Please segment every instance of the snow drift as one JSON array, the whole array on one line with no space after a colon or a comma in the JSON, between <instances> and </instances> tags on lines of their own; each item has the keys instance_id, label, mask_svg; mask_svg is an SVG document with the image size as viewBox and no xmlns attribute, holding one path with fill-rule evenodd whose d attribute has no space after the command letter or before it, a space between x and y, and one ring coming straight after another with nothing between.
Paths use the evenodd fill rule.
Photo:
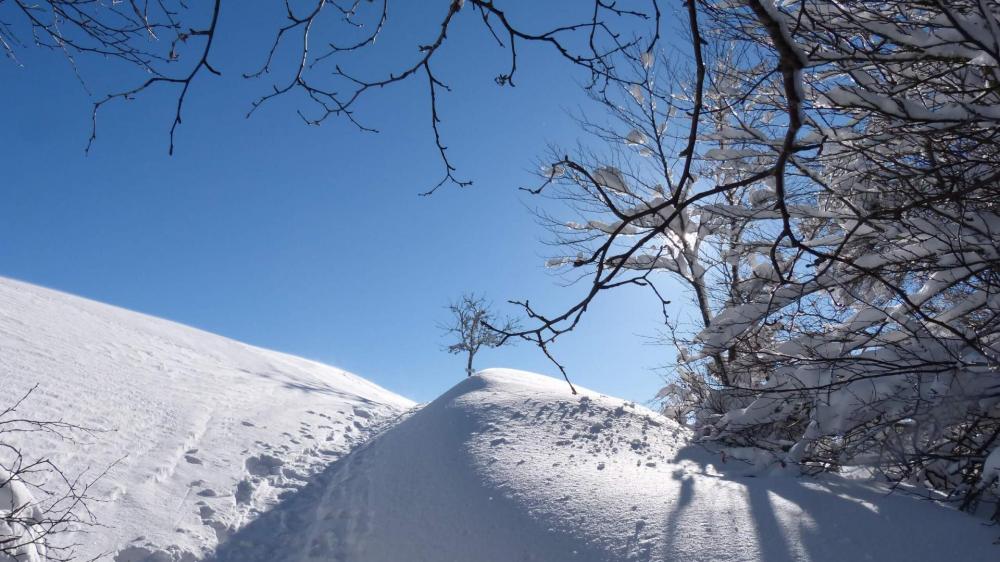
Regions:
<instances>
[{"instance_id":1,"label":"snow drift","mask_svg":"<svg viewBox=\"0 0 1000 562\"><path fill-rule=\"evenodd\" d=\"M0 407L8 405L37 383L39 387L21 407L25 418L57 419L101 430L93 435L80 434L74 444L47 434L4 434L5 441L21 447L28 456L47 457L72 476L86 472L85 479L112 467L89 494L98 499L90 505L100 526L62 539L78 542L80 560L101 554L116 562L192 560L204 556L243 525L304 484L314 474L345 453L380 424L410 407L413 403L348 372L299 358L254 347L181 325L7 279L0 279L0 377L3 390Z\"/></svg>"},{"instance_id":2,"label":"snow drift","mask_svg":"<svg viewBox=\"0 0 1000 562\"><path fill-rule=\"evenodd\" d=\"M885 490L835 477L818 479L754 475L743 462L723 459L696 447L686 446L687 430L646 408L585 390L573 397L563 382L522 371L488 370L466 380L330 466L307 485L220 545L216 562L259 561L443 562L558 561L832 561L996 560L1000 550L992 543L998 532L968 515L904 495L886 496Z\"/></svg>"}]
</instances>

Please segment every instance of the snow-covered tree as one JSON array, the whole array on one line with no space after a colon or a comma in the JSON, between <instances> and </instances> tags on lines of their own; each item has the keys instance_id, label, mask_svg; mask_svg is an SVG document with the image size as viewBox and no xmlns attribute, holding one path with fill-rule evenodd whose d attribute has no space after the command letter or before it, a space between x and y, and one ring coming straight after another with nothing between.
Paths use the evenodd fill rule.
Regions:
<instances>
[{"instance_id":1,"label":"snow-covered tree","mask_svg":"<svg viewBox=\"0 0 1000 562\"><path fill-rule=\"evenodd\" d=\"M549 262L590 272L585 297L561 315L545 316L526 306L539 325L521 334L546 343L574 327L598 293L626 285L650 286L662 305L668 300L656 283L670 277L688 287L696 313L670 325L672 338L681 346L674 378L661 394L670 413L697 426L703 438L766 451L774 463L831 471L847 464L872 467L895 480L916 482L951 495L971 509L986 489L986 458L1000 446L1000 315L1000 71L1000 3L984 0L873 2L736 0L687 3L688 54L631 50L619 54L615 78L621 86L596 98L615 119L607 126L585 116L585 126L607 146L548 159L539 191L571 202L579 220L551 219L569 252Z\"/></svg>"}]
</instances>

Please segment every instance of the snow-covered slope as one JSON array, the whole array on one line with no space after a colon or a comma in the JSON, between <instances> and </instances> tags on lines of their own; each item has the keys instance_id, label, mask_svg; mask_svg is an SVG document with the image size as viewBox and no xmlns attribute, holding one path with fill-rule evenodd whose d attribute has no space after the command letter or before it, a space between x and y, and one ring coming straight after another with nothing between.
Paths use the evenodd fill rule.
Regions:
<instances>
[{"instance_id":1,"label":"snow-covered slope","mask_svg":"<svg viewBox=\"0 0 1000 562\"><path fill-rule=\"evenodd\" d=\"M812 561L875 560L881 562L928 560L994 561L1000 558L1000 546L991 544L1000 531L966 515L930 503L839 478L751 477L739 462L723 463L719 457L685 444L685 429L645 408L587 391L573 397L561 381L524 372L491 370L468 379L327 468L316 479L222 544L216 558L221 562L253 561L448 562L566 561Z\"/></svg>"},{"instance_id":2,"label":"snow-covered slope","mask_svg":"<svg viewBox=\"0 0 1000 562\"><path fill-rule=\"evenodd\" d=\"M45 434L5 435L3 439L21 445L28 456L47 456L73 476L85 470L93 476L114 465L90 494L102 500L90 505L101 526L77 537L80 559L104 553L117 562L188 560L205 554L269 506L303 486L309 477L345 453L374 429L412 406L411 402L350 373L307 360L254 347L177 324L0 277L0 407L5 406L36 384L40 386L24 404L22 413L37 419L61 419L76 424L104 430L73 444Z\"/></svg>"},{"instance_id":3,"label":"snow-covered slope","mask_svg":"<svg viewBox=\"0 0 1000 562\"><path fill-rule=\"evenodd\" d=\"M961 513L857 481L755 474L747 465L689 445L685 429L643 407L582 389L575 397L561 381L525 372L492 369L467 379L419 411L412 403L356 376L317 363L253 347L176 324L13 281L0 279L0 399L13 400L36 383L41 385L23 406L26 415L106 429L73 444L45 434L4 434L34 456L49 456L72 475L87 469L92 475L114 465L91 494L104 500L91 505L101 526L77 537L81 559L104 553L113 562L188 562L206 557L217 562L281 562L734 561L799 562L950 560L971 562L1000 560L999 530Z\"/></svg>"}]
</instances>

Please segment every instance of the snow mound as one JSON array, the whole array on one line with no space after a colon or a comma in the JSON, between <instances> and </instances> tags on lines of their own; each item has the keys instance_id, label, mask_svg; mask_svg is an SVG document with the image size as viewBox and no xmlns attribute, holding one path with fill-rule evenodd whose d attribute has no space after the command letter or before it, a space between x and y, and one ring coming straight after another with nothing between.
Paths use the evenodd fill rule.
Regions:
<instances>
[{"instance_id":1,"label":"snow mound","mask_svg":"<svg viewBox=\"0 0 1000 562\"><path fill-rule=\"evenodd\" d=\"M86 473L84 480L112 467L90 494L98 500L90 504L99 526L63 539L80 543L77 553L81 560L104 554L114 562L184 561L202 558L249 521L304 485L312 477L413 403L353 374L315 362L251 346L174 323L0 277L0 380L3 386L1 410L36 384L40 385L18 411L35 419L57 419L106 431L75 436L81 441L71 443L47 434L4 434L4 442L22 447L29 457L47 457L70 475Z\"/></svg>"},{"instance_id":2,"label":"snow mound","mask_svg":"<svg viewBox=\"0 0 1000 562\"><path fill-rule=\"evenodd\" d=\"M991 544L997 532L969 516L903 495L886 496L884 490L837 478L749 477L740 462L727 463L702 449L684 446L687 430L645 408L585 390L575 397L561 381L524 372L492 369L467 379L430 404L408 416L330 466L309 483L222 544L215 557L218 562L255 561L447 562L554 561L827 561L997 560L1000 547Z\"/></svg>"}]
</instances>

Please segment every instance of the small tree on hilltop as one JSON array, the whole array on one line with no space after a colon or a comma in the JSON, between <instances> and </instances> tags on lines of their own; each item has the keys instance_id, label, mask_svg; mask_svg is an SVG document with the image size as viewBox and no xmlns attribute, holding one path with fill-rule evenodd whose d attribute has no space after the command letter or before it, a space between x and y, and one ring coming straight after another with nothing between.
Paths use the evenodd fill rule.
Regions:
<instances>
[{"instance_id":1,"label":"small tree on hilltop","mask_svg":"<svg viewBox=\"0 0 1000 562\"><path fill-rule=\"evenodd\" d=\"M484 299L473 294L464 294L458 301L450 304L448 308L452 315L451 321L441 326L446 336L457 336L458 341L445 347L450 354L466 354L466 375L471 376L473 372L473 363L475 355L482 347L495 348L510 342L503 334L517 329L516 321L509 318L500 319L490 309L490 305Z\"/></svg>"}]
</instances>

